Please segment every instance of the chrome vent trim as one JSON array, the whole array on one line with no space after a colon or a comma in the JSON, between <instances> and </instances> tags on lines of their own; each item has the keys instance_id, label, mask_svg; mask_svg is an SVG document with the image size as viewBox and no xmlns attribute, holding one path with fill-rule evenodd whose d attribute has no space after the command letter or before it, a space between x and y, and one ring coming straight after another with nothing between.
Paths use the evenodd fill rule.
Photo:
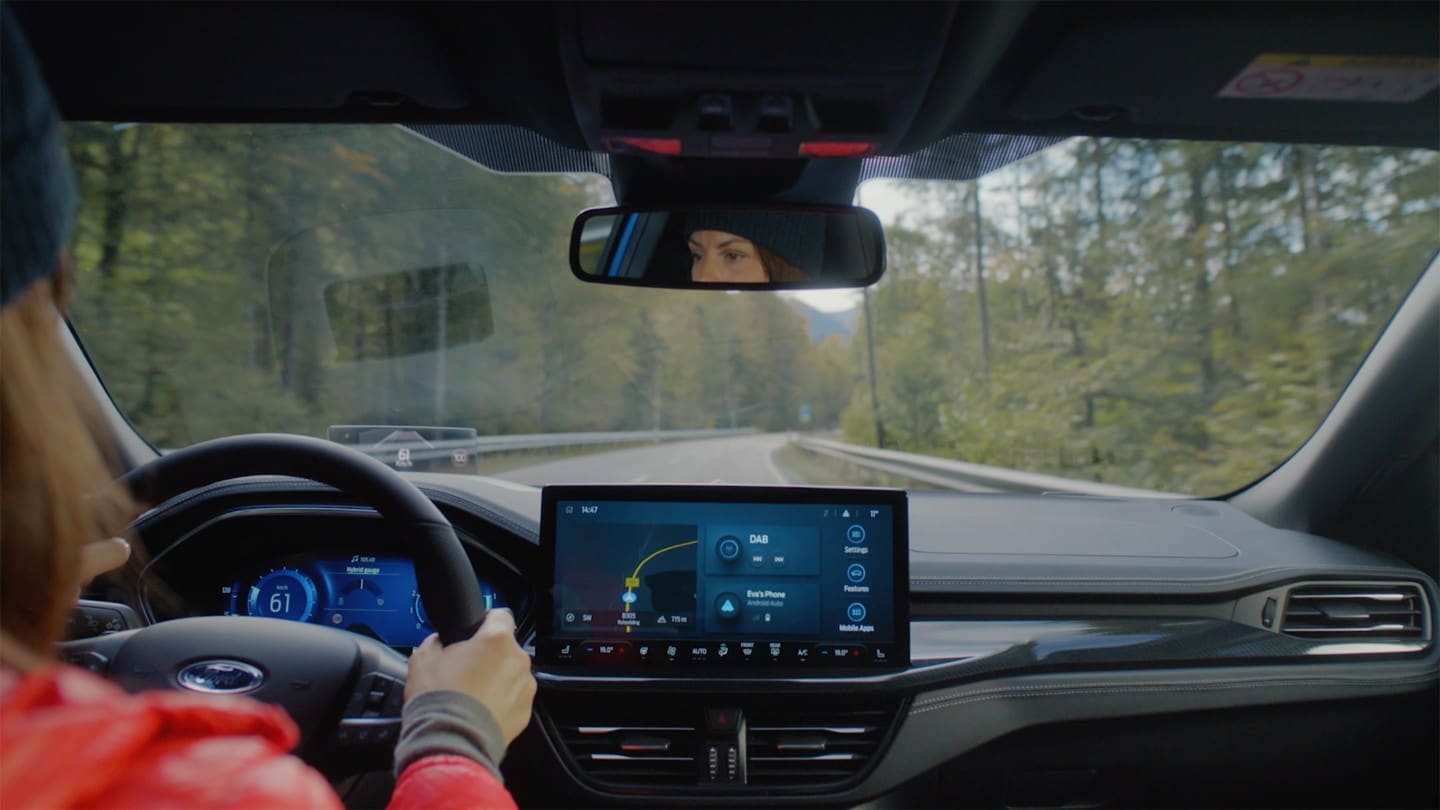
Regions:
<instances>
[{"instance_id":1,"label":"chrome vent trim","mask_svg":"<svg viewBox=\"0 0 1440 810\"><path fill-rule=\"evenodd\" d=\"M690 786L696 783L699 772L698 758L699 732L697 726L648 724L586 724L557 726L561 739L580 769L598 781L618 785L641 786Z\"/></svg>"},{"instance_id":2,"label":"chrome vent trim","mask_svg":"<svg viewBox=\"0 0 1440 810\"><path fill-rule=\"evenodd\" d=\"M748 781L751 786L770 787L834 785L856 777L877 757L894 718L892 713L881 710L840 711L822 719L807 712L790 712L780 709L752 712L748 719L747 741Z\"/></svg>"},{"instance_id":3,"label":"chrome vent trim","mask_svg":"<svg viewBox=\"0 0 1440 810\"><path fill-rule=\"evenodd\" d=\"M1372 642L1398 642L1412 644L1430 639L1430 608L1424 589L1416 583L1394 582L1313 582L1294 585L1287 591L1279 629L1282 634L1308 640L1345 642L1349 644L1368 644Z\"/></svg>"}]
</instances>

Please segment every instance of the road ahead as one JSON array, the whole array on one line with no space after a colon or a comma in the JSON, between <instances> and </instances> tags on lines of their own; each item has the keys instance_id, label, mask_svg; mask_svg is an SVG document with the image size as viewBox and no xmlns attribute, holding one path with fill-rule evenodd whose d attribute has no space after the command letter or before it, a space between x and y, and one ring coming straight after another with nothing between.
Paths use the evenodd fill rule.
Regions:
<instances>
[{"instance_id":1,"label":"road ahead","mask_svg":"<svg viewBox=\"0 0 1440 810\"><path fill-rule=\"evenodd\" d=\"M538 486L546 484L627 483L728 483L769 485L790 483L771 458L772 454L786 443L785 434L761 434L739 437L663 443L650 446L598 453L501 472L497 477L516 482Z\"/></svg>"}]
</instances>

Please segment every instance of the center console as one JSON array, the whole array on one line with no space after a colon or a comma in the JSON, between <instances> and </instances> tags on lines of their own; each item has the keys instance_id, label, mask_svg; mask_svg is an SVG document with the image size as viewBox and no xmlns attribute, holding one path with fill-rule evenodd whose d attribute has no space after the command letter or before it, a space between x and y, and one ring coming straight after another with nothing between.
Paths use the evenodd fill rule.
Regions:
<instances>
[{"instance_id":1,"label":"center console","mask_svg":"<svg viewBox=\"0 0 1440 810\"><path fill-rule=\"evenodd\" d=\"M902 700L851 692L845 684L905 670L909 664L907 499L903 491L879 489L703 486L548 486L542 494L541 546L549 581L541 583L535 658L543 689L536 703L548 736L581 782L604 794L635 792L809 794L860 780L894 731Z\"/></svg>"}]
</instances>

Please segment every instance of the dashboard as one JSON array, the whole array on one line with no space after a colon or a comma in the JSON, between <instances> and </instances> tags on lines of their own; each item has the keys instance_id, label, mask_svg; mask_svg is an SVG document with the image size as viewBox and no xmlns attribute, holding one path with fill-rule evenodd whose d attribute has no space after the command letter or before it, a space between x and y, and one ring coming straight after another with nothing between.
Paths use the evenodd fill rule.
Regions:
<instances>
[{"instance_id":1,"label":"dashboard","mask_svg":"<svg viewBox=\"0 0 1440 810\"><path fill-rule=\"evenodd\" d=\"M544 658L542 623L564 630L566 603L553 601L554 560L543 547L541 492L491 479L414 474L409 476L452 520L488 601L514 610L522 642L537 652L536 718L505 759L506 783L522 805L694 806L860 804L1021 806L1203 804L1315 805L1364 804L1368 785L1382 782L1418 806L1432 806L1435 724L1414 722L1437 712L1436 586L1425 574L1387 557L1300 532L1275 530L1221 502L911 493L908 498L908 587L895 598L907 617L910 659L906 666L856 671L751 667L617 669L578 667ZM324 487L279 477L207 486L145 515L137 525L151 558L135 580L106 580L85 596L134 606L146 622L187 615L260 615L334 626L375 637L403 652L427 632L429 617L417 595L403 535L371 511ZM735 526L776 524L735 508L693 523L711 545L693 550L698 571L750 561L719 545ZM653 547L605 564L623 575L594 598L625 600L626 579L681 570L675 551L650 555L691 537ZM385 788L369 794L338 772L332 775L351 805L384 804ZM1294 760L1309 762L1304 779L1279 777ZM720 616L709 594L697 610ZM661 610L636 618L654 625ZM556 506L593 505L582 497Z\"/></svg>"}]
</instances>

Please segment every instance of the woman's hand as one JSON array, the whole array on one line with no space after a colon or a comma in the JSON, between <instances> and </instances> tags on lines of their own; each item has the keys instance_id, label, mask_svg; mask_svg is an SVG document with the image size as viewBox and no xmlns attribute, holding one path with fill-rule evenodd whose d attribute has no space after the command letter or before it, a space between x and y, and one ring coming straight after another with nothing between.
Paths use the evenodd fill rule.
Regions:
<instances>
[{"instance_id":1,"label":"woman's hand","mask_svg":"<svg viewBox=\"0 0 1440 810\"><path fill-rule=\"evenodd\" d=\"M407 701L424 692L435 690L456 690L469 695L486 707L499 725L507 745L515 739L530 722L532 701L536 691L536 682L530 671L530 658L516 642L514 618L508 609L499 608L489 611L485 621L472 638L446 647L441 645L437 635L432 634L415 650L410 659L405 695Z\"/></svg>"},{"instance_id":2,"label":"woman's hand","mask_svg":"<svg viewBox=\"0 0 1440 810\"><path fill-rule=\"evenodd\" d=\"M80 548L80 583L82 587L96 577L122 566L128 561L131 549L127 541L118 537L90 542Z\"/></svg>"}]
</instances>

